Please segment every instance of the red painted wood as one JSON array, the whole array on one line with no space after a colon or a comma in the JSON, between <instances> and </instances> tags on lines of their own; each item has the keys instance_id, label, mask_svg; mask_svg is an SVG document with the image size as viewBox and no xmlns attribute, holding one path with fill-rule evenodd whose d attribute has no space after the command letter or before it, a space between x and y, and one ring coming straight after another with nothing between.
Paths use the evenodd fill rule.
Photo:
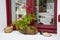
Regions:
<instances>
[{"instance_id":1,"label":"red painted wood","mask_svg":"<svg viewBox=\"0 0 60 40\"><path fill-rule=\"evenodd\" d=\"M12 23L12 19L11 8L11 0L6 0L6 10L7 14L6 12L7 16L7 25L11 25Z\"/></svg>"},{"instance_id":2,"label":"red painted wood","mask_svg":"<svg viewBox=\"0 0 60 40\"><path fill-rule=\"evenodd\" d=\"M57 0L54 0L54 28L55 26L57 30Z\"/></svg>"},{"instance_id":3,"label":"red painted wood","mask_svg":"<svg viewBox=\"0 0 60 40\"><path fill-rule=\"evenodd\" d=\"M57 33L57 30L52 30L42 29L38 29L38 32L44 32L53 33Z\"/></svg>"},{"instance_id":4,"label":"red painted wood","mask_svg":"<svg viewBox=\"0 0 60 40\"><path fill-rule=\"evenodd\" d=\"M38 25L38 27L36 28L41 29L39 28L46 29L57 29L57 27L55 27L52 25Z\"/></svg>"},{"instance_id":5,"label":"red painted wood","mask_svg":"<svg viewBox=\"0 0 60 40\"><path fill-rule=\"evenodd\" d=\"M34 1L35 0L26 0L26 7L27 5L26 10L27 14L30 14L28 13L32 14L36 11L34 10L35 8L34 4L35 6Z\"/></svg>"},{"instance_id":6,"label":"red painted wood","mask_svg":"<svg viewBox=\"0 0 60 40\"><path fill-rule=\"evenodd\" d=\"M60 15L58 15L58 22L60 22Z\"/></svg>"}]
</instances>

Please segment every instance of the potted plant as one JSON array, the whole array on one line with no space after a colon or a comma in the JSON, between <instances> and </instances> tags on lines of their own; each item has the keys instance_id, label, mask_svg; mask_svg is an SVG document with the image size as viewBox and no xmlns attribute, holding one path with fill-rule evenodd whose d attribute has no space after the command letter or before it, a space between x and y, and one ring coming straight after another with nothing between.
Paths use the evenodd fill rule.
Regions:
<instances>
[{"instance_id":1,"label":"potted plant","mask_svg":"<svg viewBox=\"0 0 60 40\"><path fill-rule=\"evenodd\" d=\"M16 24L20 31L21 32L25 34L36 34L37 32L37 28L34 26L36 18L34 14L27 14L26 16L22 17L22 20L18 20L14 21L14 24ZM33 21L33 25L32 23Z\"/></svg>"}]
</instances>

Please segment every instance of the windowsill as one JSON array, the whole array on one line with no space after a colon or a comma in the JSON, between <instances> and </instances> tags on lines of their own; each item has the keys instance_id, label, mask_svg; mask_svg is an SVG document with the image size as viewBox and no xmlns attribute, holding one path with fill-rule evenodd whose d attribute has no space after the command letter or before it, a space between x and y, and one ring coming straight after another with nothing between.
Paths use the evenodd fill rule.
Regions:
<instances>
[{"instance_id":1,"label":"windowsill","mask_svg":"<svg viewBox=\"0 0 60 40\"><path fill-rule=\"evenodd\" d=\"M26 35L22 34L18 31L13 31L12 33L8 33L0 32L0 40L37 40L41 39L39 40L49 39L47 38L51 39L52 38L53 40L53 37L57 39L57 35L56 34L52 34L52 36L51 37L47 37L40 35L40 33L35 34L37 35Z\"/></svg>"}]
</instances>

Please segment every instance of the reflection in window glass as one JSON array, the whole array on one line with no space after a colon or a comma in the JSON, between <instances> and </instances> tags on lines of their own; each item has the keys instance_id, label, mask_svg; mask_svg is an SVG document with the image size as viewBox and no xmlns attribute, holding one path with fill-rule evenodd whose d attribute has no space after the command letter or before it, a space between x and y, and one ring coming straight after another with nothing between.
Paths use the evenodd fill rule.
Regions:
<instances>
[{"instance_id":1,"label":"reflection in window glass","mask_svg":"<svg viewBox=\"0 0 60 40\"><path fill-rule=\"evenodd\" d=\"M47 0L39 0L39 12L46 12L46 9L47 5L46 7L47 3Z\"/></svg>"},{"instance_id":2,"label":"reflection in window glass","mask_svg":"<svg viewBox=\"0 0 60 40\"><path fill-rule=\"evenodd\" d=\"M17 19L18 19L26 15L26 0L16 0L16 9Z\"/></svg>"},{"instance_id":3,"label":"reflection in window glass","mask_svg":"<svg viewBox=\"0 0 60 40\"><path fill-rule=\"evenodd\" d=\"M35 1L36 5L36 9L37 21L40 25L41 23L45 25L53 25L54 23L54 0L39 0Z\"/></svg>"}]
</instances>

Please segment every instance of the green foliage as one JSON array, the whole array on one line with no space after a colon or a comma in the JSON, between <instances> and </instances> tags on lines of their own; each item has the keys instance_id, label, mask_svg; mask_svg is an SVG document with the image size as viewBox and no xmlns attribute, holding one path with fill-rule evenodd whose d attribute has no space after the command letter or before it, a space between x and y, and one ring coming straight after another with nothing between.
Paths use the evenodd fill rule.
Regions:
<instances>
[{"instance_id":1,"label":"green foliage","mask_svg":"<svg viewBox=\"0 0 60 40\"><path fill-rule=\"evenodd\" d=\"M16 20L12 23L15 24L16 24L19 29L23 30L24 28L28 28L30 23L31 23L32 20L36 20L36 18L34 14L27 14L26 16L22 17L22 20Z\"/></svg>"}]
</instances>

